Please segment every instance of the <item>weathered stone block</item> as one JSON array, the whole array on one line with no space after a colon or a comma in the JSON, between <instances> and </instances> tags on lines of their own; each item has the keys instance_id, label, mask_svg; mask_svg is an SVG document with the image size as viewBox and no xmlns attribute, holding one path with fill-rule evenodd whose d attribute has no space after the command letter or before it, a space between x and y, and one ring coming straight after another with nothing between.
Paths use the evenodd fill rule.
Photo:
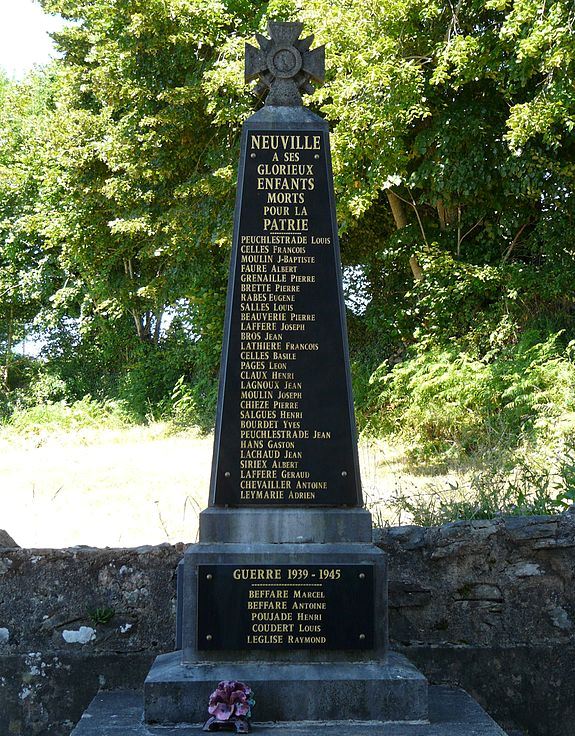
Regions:
<instances>
[{"instance_id":1,"label":"weathered stone block","mask_svg":"<svg viewBox=\"0 0 575 736\"><path fill-rule=\"evenodd\" d=\"M383 662L240 662L236 661L201 663L182 667L180 652L158 656L144 684L145 722L173 723L201 721L206 716L208 697L220 680L235 679L249 683L257 697L257 720L268 721L322 721L330 719L359 720L427 720L427 680L403 656L393 653Z\"/></svg>"},{"instance_id":2,"label":"weathered stone block","mask_svg":"<svg viewBox=\"0 0 575 736\"><path fill-rule=\"evenodd\" d=\"M431 680L463 685L503 722L529 732L529 736L572 736L575 696L573 630L569 624L575 620L575 515L566 514L551 518L555 536L516 541L507 533L504 519L465 525L467 538L456 554L436 559L430 557L438 529L376 530L378 543L387 554L390 583L390 636L397 646L409 645L406 652ZM3 571L0 581L0 735L8 734L11 723L27 736L48 733L52 736L68 736L72 724L65 723L72 713L78 716L104 680L106 686L139 687L155 655L174 648L175 594L175 570L185 548L181 545L118 550L81 548L62 550L2 549ZM502 601L462 601L461 588L497 584L502 594ZM107 624L95 623L86 610L88 602L112 605L116 614ZM62 635L65 630L78 632L83 625L96 631L96 640L85 643L67 643ZM29 652L39 653L40 665L27 665ZM424 538L423 546L410 548L412 541ZM24 687L33 691L23 700ZM54 658L63 665L55 670Z\"/></svg>"},{"instance_id":3,"label":"weathered stone block","mask_svg":"<svg viewBox=\"0 0 575 736\"><path fill-rule=\"evenodd\" d=\"M7 531L0 529L0 548L18 548L19 546L15 541L8 533Z\"/></svg>"},{"instance_id":4,"label":"weathered stone block","mask_svg":"<svg viewBox=\"0 0 575 736\"><path fill-rule=\"evenodd\" d=\"M359 724L347 721L283 723L256 723L254 730L259 736L505 736L503 730L462 690L439 687L431 687L429 723L388 723L375 722ZM73 736L191 736L199 731L200 725L186 725L154 727L141 722L141 698L140 693L118 692L102 694L96 697L87 712L73 732Z\"/></svg>"}]
</instances>

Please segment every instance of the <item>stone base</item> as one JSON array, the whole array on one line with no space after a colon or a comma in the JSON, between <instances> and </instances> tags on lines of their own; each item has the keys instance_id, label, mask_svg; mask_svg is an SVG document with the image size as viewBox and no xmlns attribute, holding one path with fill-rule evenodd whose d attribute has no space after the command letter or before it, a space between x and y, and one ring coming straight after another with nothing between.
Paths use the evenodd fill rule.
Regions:
<instances>
[{"instance_id":1,"label":"stone base","mask_svg":"<svg viewBox=\"0 0 575 736\"><path fill-rule=\"evenodd\" d=\"M434 686L429 688L429 723L395 723L335 721L319 723L282 723L266 724L258 722L253 724L253 736L505 736L505 732L490 718L472 698L463 691L444 687ZM99 694L93 701L70 736L193 736L201 734L201 724L152 727L142 722L142 693L116 691Z\"/></svg>"},{"instance_id":2,"label":"stone base","mask_svg":"<svg viewBox=\"0 0 575 736\"><path fill-rule=\"evenodd\" d=\"M220 680L235 679L248 683L254 690L257 703L257 718L266 721L321 721L330 720L424 721L428 718L427 701L427 679L401 655L392 652L385 662L316 662L312 663L274 662L220 662L200 663L186 666L181 664L181 653L175 652L157 658L144 684L145 706L145 721L151 723L199 722L206 714L206 704L212 691Z\"/></svg>"},{"instance_id":3,"label":"stone base","mask_svg":"<svg viewBox=\"0 0 575 736\"><path fill-rule=\"evenodd\" d=\"M201 542L242 544L251 538L259 543L280 544L372 543L372 516L367 510L360 508L341 509L337 508L306 509L304 514L301 509L282 508L281 510L267 508L233 508L209 507L201 512L199 518L199 537Z\"/></svg>"}]
</instances>

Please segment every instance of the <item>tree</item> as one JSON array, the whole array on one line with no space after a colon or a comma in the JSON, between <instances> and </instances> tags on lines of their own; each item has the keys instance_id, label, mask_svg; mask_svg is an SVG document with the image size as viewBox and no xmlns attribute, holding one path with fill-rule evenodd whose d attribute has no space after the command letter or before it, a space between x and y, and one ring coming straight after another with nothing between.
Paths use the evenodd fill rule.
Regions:
<instances>
[{"instance_id":1,"label":"tree","mask_svg":"<svg viewBox=\"0 0 575 736\"><path fill-rule=\"evenodd\" d=\"M456 4L442 0L386 0L375 2L310 0L304 4L282 0L269 2L267 15L284 19L301 18L326 46L329 69L327 83L307 101L332 122L334 161L344 261L363 265L369 277L372 301L363 323L371 321L380 345L382 327L404 342L461 339L483 352L492 347L494 334L506 342L538 315L561 312L574 331L567 311L574 305L570 285L575 275L571 236L573 221L575 92L573 85L575 42L573 5L563 0L462 0ZM215 72L210 72L213 91L238 83L241 48L231 38Z\"/></svg>"},{"instance_id":2,"label":"tree","mask_svg":"<svg viewBox=\"0 0 575 736\"><path fill-rule=\"evenodd\" d=\"M202 77L233 17L218 3L172 2L71 2L67 0L48 0L44 7L78 23L55 35L65 57L60 70L58 108L49 149L53 161L47 174L48 195L44 203L50 223L44 236L61 249L65 269L80 278L86 291L82 317L97 313L115 319L129 313L140 341L157 344L161 333L162 316L166 308L186 295L211 309L210 300L219 305L224 256L219 254L229 235L220 223L229 221L226 196L232 185L231 170L218 167L218 154L234 142L235 130L214 130L205 111L206 103L201 92Z\"/></svg>"},{"instance_id":3,"label":"tree","mask_svg":"<svg viewBox=\"0 0 575 736\"><path fill-rule=\"evenodd\" d=\"M33 315L50 291L50 311L41 312L44 325L55 325L65 314L80 321L82 342L114 353L119 375L140 363L157 367L149 380L168 381L158 373L169 342L161 329L165 313L181 315L171 377L193 359L196 382L207 375L215 381L220 346L240 126L256 105L243 80L244 41L265 28L266 19L300 19L327 49L327 83L305 101L331 122L343 261L368 283L365 313L350 315L352 355L366 370L408 347L455 342L482 356L514 342L527 326L547 321L575 336L573 321L574 122L575 118L573 7L567 0L327 0L250 2L236 0L43 0L44 7L75 22L56 37L64 58L54 65L51 102L43 113L39 136L11 132L7 166L31 184L4 198L5 219L14 232L30 234L14 246L14 256L25 260L3 277L17 284L18 274L42 273L42 297L27 314ZM33 157L21 154L35 141Z\"/></svg>"},{"instance_id":4,"label":"tree","mask_svg":"<svg viewBox=\"0 0 575 736\"><path fill-rule=\"evenodd\" d=\"M10 82L6 77L0 77L0 344L2 348L2 364L0 370L0 390L9 391L14 379L13 370L18 364L14 355L14 345L24 338L32 322L43 306L47 305L60 273L55 256L46 250L37 232L37 207L42 169L40 161L41 143L50 113L51 101L51 77L49 72L35 71L21 83Z\"/></svg>"}]
</instances>

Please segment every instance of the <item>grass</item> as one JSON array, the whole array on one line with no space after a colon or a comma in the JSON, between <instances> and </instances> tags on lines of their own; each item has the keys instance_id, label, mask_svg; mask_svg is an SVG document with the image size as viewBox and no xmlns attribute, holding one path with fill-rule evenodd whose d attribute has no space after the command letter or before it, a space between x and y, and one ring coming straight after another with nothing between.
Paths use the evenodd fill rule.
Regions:
<instances>
[{"instance_id":1,"label":"grass","mask_svg":"<svg viewBox=\"0 0 575 736\"><path fill-rule=\"evenodd\" d=\"M172 426L158 423L136 426L82 426L75 430L52 425L50 430L26 423L23 431L21 425L0 427L0 502L3 508L2 525L22 547L62 547L80 545L117 547L196 541L199 510L207 503L212 440L193 431L175 433Z\"/></svg>"},{"instance_id":2,"label":"grass","mask_svg":"<svg viewBox=\"0 0 575 736\"><path fill-rule=\"evenodd\" d=\"M539 334L525 332L516 344L508 345L481 357L472 355L455 346L430 348L410 356L391 369L384 362L372 377L373 407L364 430L364 437L371 438L376 449L381 436L396 450L397 479L393 493L386 499L367 500L380 523L412 523L432 525L459 519L492 518L500 514L546 514L564 511L575 500L575 342L567 343L562 332L540 339Z\"/></svg>"},{"instance_id":3,"label":"grass","mask_svg":"<svg viewBox=\"0 0 575 736\"><path fill-rule=\"evenodd\" d=\"M31 406L16 408L4 423L4 427L12 431L14 435L27 436L57 432L69 433L89 429L89 430L105 428L106 430L126 428L134 423L129 414L121 402L113 401L97 401L86 395L83 399L70 403L65 400L41 403Z\"/></svg>"},{"instance_id":4,"label":"grass","mask_svg":"<svg viewBox=\"0 0 575 736\"><path fill-rule=\"evenodd\" d=\"M51 423L49 430L33 421L0 427L0 499L3 509L2 525L22 547L61 547L79 545L109 547L196 541L199 511L207 506L213 438L193 431L176 431L172 425L159 423L125 426L93 426L90 421L73 430ZM388 513L385 520L391 522L395 513L389 504L400 478L406 487L419 487L425 478L403 473L398 451L387 444L362 443L359 450L366 496L372 502L384 505Z\"/></svg>"},{"instance_id":5,"label":"grass","mask_svg":"<svg viewBox=\"0 0 575 736\"><path fill-rule=\"evenodd\" d=\"M172 427L160 424L119 428L85 428L78 432L63 431L17 434L10 428L0 429L0 500L3 510L2 526L24 547L61 547L79 545L118 547L196 541L199 511L207 506L213 437L200 435L192 431L175 433ZM494 476L486 465L453 465L446 470L410 466L405 446L384 440L363 440L359 448L364 497L377 525L405 523L433 525L460 518L485 518L502 513L552 513L564 509L564 501L556 506L549 489L559 492L558 477L543 465L528 465L513 475L501 471ZM568 470L575 476L575 459Z\"/></svg>"},{"instance_id":6,"label":"grass","mask_svg":"<svg viewBox=\"0 0 575 736\"><path fill-rule=\"evenodd\" d=\"M365 501L377 525L411 523L433 525L460 519L491 518L500 514L556 513L565 509L575 498L575 371L570 354L561 354L555 338L533 349L528 347L494 364L447 352L427 354L405 362L392 371L375 376L374 384L380 389L378 410L359 447ZM90 397L71 403L61 400L16 409L0 427L0 500L3 510L2 526L24 547L60 547L84 544L96 546L127 546L196 541L198 514L207 504L213 438L185 428L191 400L181 389L169 422L136 423L120 401L96 401Z\"/></svg>"}]
</instances>

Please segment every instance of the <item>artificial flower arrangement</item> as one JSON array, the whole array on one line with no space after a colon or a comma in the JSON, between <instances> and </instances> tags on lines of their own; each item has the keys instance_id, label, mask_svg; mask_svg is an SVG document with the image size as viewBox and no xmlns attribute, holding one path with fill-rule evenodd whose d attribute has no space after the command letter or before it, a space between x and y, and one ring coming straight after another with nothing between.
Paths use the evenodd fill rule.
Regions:
<instances>
[{"instance_id":1,"label":"artificial flower arrangement","mask_svg":"<svg viewBox=\"0 0 575 736\"><path fill-rule=\"evenodd\" d=\"M255 703L252 689L247 685L238 681L221 681L214 692L210 696L208 709L210 717L204 726L203 731L234 730L238 733L250 733L250 724L251 710Z\"/></svg>"}]
</instances>

